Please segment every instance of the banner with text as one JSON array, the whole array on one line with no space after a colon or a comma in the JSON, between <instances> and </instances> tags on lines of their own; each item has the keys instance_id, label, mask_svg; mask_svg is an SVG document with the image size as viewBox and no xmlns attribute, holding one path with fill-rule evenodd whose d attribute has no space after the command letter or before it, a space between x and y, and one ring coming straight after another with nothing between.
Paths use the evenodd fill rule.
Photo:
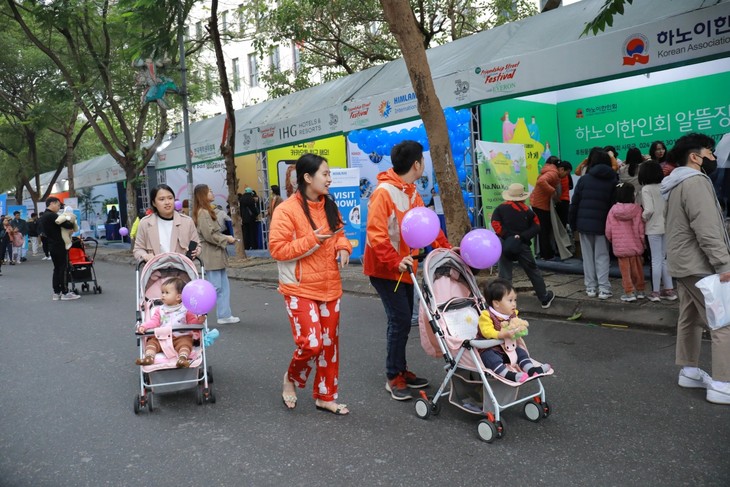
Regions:
<instances>
[{"instance_id":1,"label":"banner with text","mask_svg":"<svg viewBox=\"0 0 730 487\"><path fill-rule=\"evenodd\" d=\"M510 144L480 141L476 141L475 151L478 171L484 221L487 228L491 228L491 217L495 208L503 202L502 192L508 189L509 185L515 183L522 183L527 189L527 181L528 177L525 153L525 146L521 144Z\"/></svg>"},{"instance_id":2,"label":"banner with text","mask_svg":"<svg viewBox=\"0 0 730 487\"><path fill-rule=\"evenodd\" d=\"M361 202L359 186L360 174L359 169L347 169L335 168L331 170L332 182L330 186L330 192L339 209L343 219L345 236L349 239L353 249L352 250L351 259L357 259L361 258L363 254L364 236L364 223L362 219Z\"/></svg>"}]
</instances>

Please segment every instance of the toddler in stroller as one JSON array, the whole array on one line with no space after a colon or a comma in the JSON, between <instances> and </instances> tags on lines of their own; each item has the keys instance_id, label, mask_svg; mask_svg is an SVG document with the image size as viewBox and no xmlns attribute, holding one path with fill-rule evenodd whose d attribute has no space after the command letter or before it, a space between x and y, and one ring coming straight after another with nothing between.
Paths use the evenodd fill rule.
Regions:
<instances>
[{"instance_id":1,"label":"toddler in stroller","mask_svg":"<svg viewBox=\"0 0 730 487\"><path fill-rule=\"evenodd\" d=\"M138 334L144 334L146 330L162 327L171 329L188 324L201 324L205 321L205 317L196 315L188 311L182 303L182 293L185 283L182 279L173 276L162 283L161 294L162 305L156 307L150 319L138 325L136 330ZM154 364L156 354L164 351L166 355L172 355L172 350L165 349L171 346L177 355L176 367L186 368L190 366L189 357L193 349L193 339L200 339L199 332L182 332L172 331L171 343L167 340L160 341L157 336L146 339L144 357L136 359L136 364L145 366Z\"/></svg>"},{"instance_id":2,"label":"toddler in stroller","mask_svg":"<svg viewBox=\"0 0 730 487\"><path fill-rule=\"evenodd\" d=\"M505 343L480 351L480 357L484 365L498 375L510 381L521 383L538 374L546 374L552 367L546 363L537 366L531 359L526 349L518 343L518 339L527 334L527 322L518 318L516 306L517 300L516 291L509 281L497 278L486 284L483 291L488 307L480 313L477 340L486 339L501 339Z\"/></svg>"}]
</instances>

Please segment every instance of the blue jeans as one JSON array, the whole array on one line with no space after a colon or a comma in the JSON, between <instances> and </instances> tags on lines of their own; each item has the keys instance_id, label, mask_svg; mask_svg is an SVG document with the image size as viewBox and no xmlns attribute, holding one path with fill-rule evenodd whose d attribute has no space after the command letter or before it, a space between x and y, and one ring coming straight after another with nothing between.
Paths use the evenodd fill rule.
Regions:
<instances>
[{"instance_id":1,"label":"blue jeans","mask_svg":"<svg viewBox=\"0 0 730 487\"><path fill-rule=\"evenodd\" d=\"M230 305L230 291L229 282L226 269L213 270L205 271L205 278L216 288L216 309L217 319L222 319L231 317L232 313Z\"/></svg>"},{"instance_id":2,"label":"blue jeans","mask_svg":"<svg viewBox=\"0 0 730 487\"><path fill-rule=\"evenodd\" d=\"M370 277L370 282L378 293L383 304L388 321L386 337L387 341L386 374L389 380L395 378L398 374L407 370L406 355L406 347L411 326L411 319L413 312L414 285L401 282L395 291L397 281L382 278Z\"/></svg>"}]
</instances>

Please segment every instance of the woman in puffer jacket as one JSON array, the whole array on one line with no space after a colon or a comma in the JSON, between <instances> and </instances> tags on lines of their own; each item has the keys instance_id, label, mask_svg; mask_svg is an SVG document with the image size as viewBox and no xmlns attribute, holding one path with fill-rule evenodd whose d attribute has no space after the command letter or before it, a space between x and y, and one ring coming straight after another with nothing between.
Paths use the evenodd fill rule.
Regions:
<instances>
[{"instance_id":1,"label":"woman in puffer jacket","mask_svg":"<svg viewBox=\"0 0 730 487\"><path fill-rule=\"evenodd\" d=\"M338 352L338 329L342 288L339 267L347 266L352 248L350 242L344 235L342 218L336 204L329 195L331 180L329 166L324 158L311 154L305 154L298 159L296 166L298 188L295 194L276 207L272 217L269 246L271 256L278 261L279 277L279 291L283 294L296 348L283 381L282 399L287 409L295 409L297 400L295 387L304 388L313 366L316 367L313 395L317 409L339 415L350 413L345 405L337 403L339 357Z\"/></svg>"}]
</instances>

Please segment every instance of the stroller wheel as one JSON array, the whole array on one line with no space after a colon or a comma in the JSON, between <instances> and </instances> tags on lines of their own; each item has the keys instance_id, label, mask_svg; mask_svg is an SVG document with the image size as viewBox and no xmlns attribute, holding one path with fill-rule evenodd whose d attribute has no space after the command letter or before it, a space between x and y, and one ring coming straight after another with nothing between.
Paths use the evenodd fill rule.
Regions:
<instances>
[{"instance_id":1,"label":"stroller wheel","mask_svg":"<svg viewBox=\"0 0 730 487\"><path fill-rule=\"evenodd\" d=\"M207 368L207 372L208 380L209 384L212 384L214 381L212 369L212 366L208 366Z\"/></svg>"},{"instance_id":2,"label":"stroller wheel","mask_svg":"<svg viewBox=\"0 0 730 487\"><path fill-rule=\"evenodd\" d=\"M533 398L529 401L525 403L523 411L527 419L533 422L538 422L542 417L544 413L542 406Z\"/></svg>"},{"instance_id":3,"label":"stroller wheel","mask_svg":"<svg viewBox=\"0 0 730 487\"><path fill-rule=\"evenodd\" d=\"M439 414L441 410L441 402L439 402L433 403L432 401L431 406L431 414L435 416L439 415Z\"/></svg>"},{"instance_id":4,"label":"stroller wheel","mask_svg":"<svg viewBox=\"0 0 730 487\"><path fill-rule=\"evenodd\" d=\"M504 420L500 420L495 423L495 425L497 433L497 438L500 439L504 438L506 434L505 422Z\"/></svg>"},{"instance_id":5,"label":"stroller wheel","mask_svg":"<svg viewBox=\"0 0 730 487\"><path fill-rule=\"evenodd\" d=\"M141 406L140 395L136 395L134 399L134 412L135 414L139 414Z\"/></svg>"},{"instance_id":6,"label":"stroller wheel","mask_svg":"<svg viewBox=\"0 0 730 487\"><path fill-rule=\"evenodd\" d=\"M84 292L88 292L89 290L89 285L86 283L84 283L83 285L82 283L81 290Z\"/></svg>"},{"instance_id":7,"label":"stroller wheel","mask_svg":"<svg viewBox=\"0 0 730 487\"><path fill-rule=\"evenodd\" d=\"M543 414L542 416L543 418L547 418L550 414L551 410L550 411L550 407L547 401L542 401L541 405L543 410Z\"/></svg>"},{"instance_id":8,"label":"stroller wheel","mask_svg":"<svg viewBox=\"0 0 730 487\"><path fill-rule=\"evenodd\" d=\"M149 412L151 413L157 410L154 404L153 394L152 392L148 392L146 396L147 398L146 400L148 411Z\"/></svg>"},{"instance_id":9,"label":"stroller wheel","mask_svg":"<svg viewBox=\"0 0 730 487\"><path fill-rule=\"evenodd\" d=\"M480 439L485 442L490 443L497 437L497 429L495 425L487 419L482 419L484 420L480 420L477 426L477 431Z\"/></svg>"},{"instance_id":10,"label":"stroller wheel","mask_svg":"<svg viewBox=\"0 0 730 487\"><path fill-rule=\"evenodd\" d=\"M203 387L204 386L200 385L196 388L196 401L198 405L202 405L203 403Z\"/></svg>"},{"instance_id":11,"label":"stroller wheel","mask_svg":"<svg viewBox=\"0 0 730 487\"><path fill-rule=\"evenodd\" d=\"M431 407L428 401L420 398L415 402L416 415L420 418L425 420L429 418L431 413Z\"/></svg>"}]
</instances>

